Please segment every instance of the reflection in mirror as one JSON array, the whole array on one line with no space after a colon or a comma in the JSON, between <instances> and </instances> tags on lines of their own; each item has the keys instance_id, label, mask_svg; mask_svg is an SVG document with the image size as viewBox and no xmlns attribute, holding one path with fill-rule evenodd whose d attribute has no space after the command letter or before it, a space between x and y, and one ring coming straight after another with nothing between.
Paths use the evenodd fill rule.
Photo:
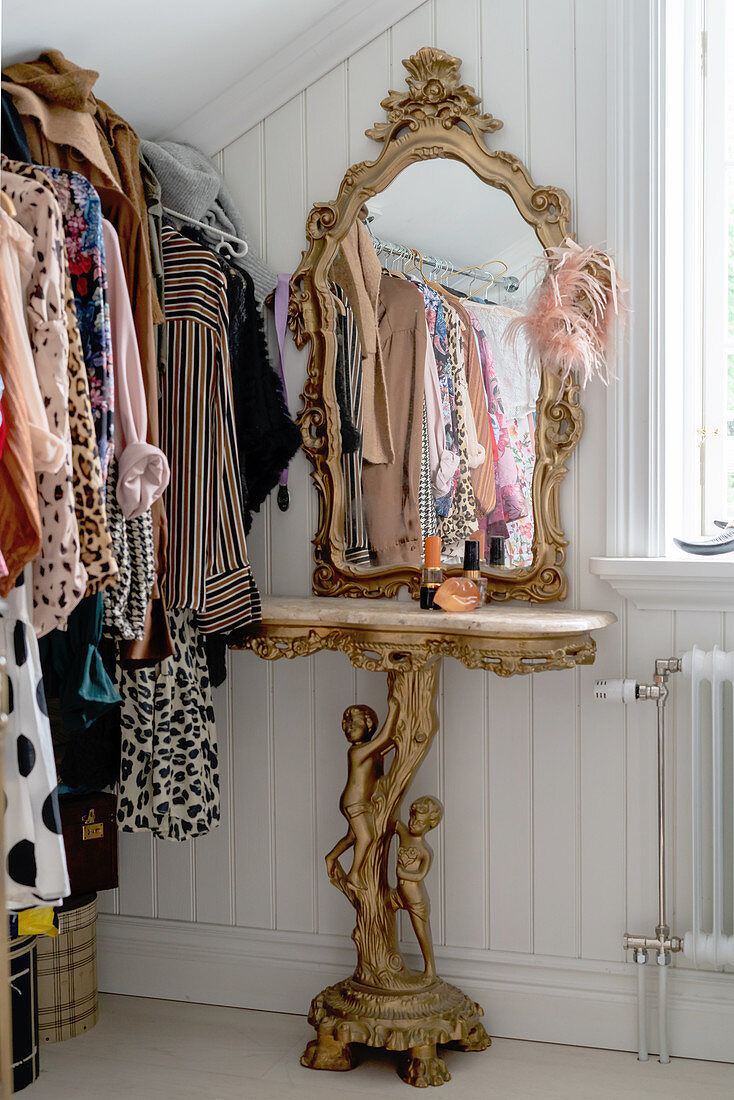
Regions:
<instances>
[{"instance_id":1,"label":"reflection in mirror","mask_svg":"<svg viewBox=\"0 0 734 1100\"><path fill-rule=\"evenodd\" d=\"M465 538L479 538L485 564L502 562L511 569L532 564L533 520L532 482L535 456L535 412L540 380L538 364L528 361L522 335L514 336L512 327L537 279L542 248L533 229L523 219L509 195L480 181L468 167L454 160L438 159L413 163L369 203L366 219L351 227L332 266L329 279L337 308L337 356L335 380L341 423L345 558L350 567L382 567L402 563L419 565L425 537L439 534L444 563L461 564Z\"/></svg>"}]
</instances>

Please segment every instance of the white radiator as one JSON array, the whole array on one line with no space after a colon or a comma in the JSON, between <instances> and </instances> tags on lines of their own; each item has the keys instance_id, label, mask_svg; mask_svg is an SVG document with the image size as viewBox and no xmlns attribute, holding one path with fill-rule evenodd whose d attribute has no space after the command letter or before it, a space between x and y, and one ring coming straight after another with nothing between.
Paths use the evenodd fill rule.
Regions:
<instances>
[{"instance_id":1,"label":"white radiator","mask_svg":"<svg viewBox=\"0 0 734 1100\"><path fill-rule=\"evenodd\" d=\"M694 648L682 657L682 673L691 678L692 810L692 930L685 934L683 951L694 965L711 964L718 968L734 964L734 935L728 933L727 914L732 910L729 901L734 863L734 832L724 810L734 793L734 773L732 743L734 706L725 706L725 696L734 684L734 652L725 652L716 647L711 652ZM710 685L710 706L705 697L709 693L706 685Z\"/></svg>"}]
</instances>

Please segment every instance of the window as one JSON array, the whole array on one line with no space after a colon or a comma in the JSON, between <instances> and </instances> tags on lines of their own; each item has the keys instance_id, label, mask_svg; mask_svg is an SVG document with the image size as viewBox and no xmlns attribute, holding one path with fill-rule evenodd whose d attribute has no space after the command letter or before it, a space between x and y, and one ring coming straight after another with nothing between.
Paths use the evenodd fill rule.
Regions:
<instances>
[{"instance_id":1,"label":"window","mask_svg":"<svg viewBox=\"0 0 734 1100\"><path fill-rule=\"evenodd\" d=\"M670 551L674 534L712 534L715 519L734 520L734 3L723 0L674 0L665 7L664 126L665 227L664 231L666 430L666 548Z\"/></svg>"},{"instance_id":2,"label":"window","mask_svg":"<svg viewBox=\"0 0 734 1100\"><path fill-rule=\"evenodd\" d=\"M702 59L703 101L703 284L703 354L702 391L703 409L701 469L703 528L710 531L715 519L734 518L734 73L732 47L734 43L734 5L723 0L705 0Z\"/></svg>"},{"instance_id":3,"label":"window","mask_svg":"<svg viewBox=\"0 0 734 1100\"><path fill-rule=\"evenodd\" d=\"M724 143L724 166L726 193L726 332L727 409L726 442L727 515L734 518L734 6L729 2L726 6L725 49L724 65L725 73Z\"/></svg>"}]
</instances>

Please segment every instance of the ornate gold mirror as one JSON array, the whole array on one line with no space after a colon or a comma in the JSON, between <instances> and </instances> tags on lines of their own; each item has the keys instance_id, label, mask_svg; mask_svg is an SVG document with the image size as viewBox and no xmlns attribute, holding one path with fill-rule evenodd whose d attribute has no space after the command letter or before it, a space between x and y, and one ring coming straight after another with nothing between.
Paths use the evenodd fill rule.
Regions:
<instances>
[{"instance_id":1,"label":"ornate gold mirror","mask_svg":"<svg viewBox=\"0 0 734 1100\"><path fill-rule=\"evenodd\" d=\"M310 340L310 357L300 422L320 504L312 588L317 595L394 596L403 585L417 596L424 535L441 534L446 572L460 571L463 540L480 529L489 554L490 536L504 538L505 566L481 565L493 599L558 600L566 596L565 545L559 506L560 483L583 428L578 389L529 360L509 325L540 276L538 259L569 236L570 202L562 189L535 185L522 161L508 152L490 150L485 142L503 123L481 111L479 97L460 81L460 60L426 47L405 62L408 92L391 92L382 102L388 117L366 133L384 146L376 160L354 164L345 174L335 201L314 205L306 224L308 247L291 281L289 320L298 347Z\"/></svg>"}]
</instances>

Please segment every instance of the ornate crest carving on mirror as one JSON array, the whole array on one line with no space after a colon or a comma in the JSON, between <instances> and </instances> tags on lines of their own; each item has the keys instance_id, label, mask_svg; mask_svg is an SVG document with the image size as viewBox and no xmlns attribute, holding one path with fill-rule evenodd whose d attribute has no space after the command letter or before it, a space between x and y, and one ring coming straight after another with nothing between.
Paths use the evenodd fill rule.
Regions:
<instances>
[{"instance_id":1,"label":"ornate crest carving on mirror","mask_svg":"<svg viewBox=\"0 0 734 1100\"><path fill-rule=\"evenodd\" d=\"M512 217L542 257L542 250L559 245L569 235L570 201L560 187L536 186L523 162L509 152L489 150L484 140L502 127L502 122L481 111L481 101L471 87L461 83L459 59L427 46L403 63L407 71L407 92L391 91L382 103L388 117L366 133L383 147L376 160L360 162L347 169L335 201L314 204L306 223L308 247L291 281L289 323L299 348L310 342L308 370L299 420L319 502L318 526L314 538L313 592L325 596L394 596L403 585L416 597L420 583L420 553L394 562L373 554L351 555L347 527L349 477L336 373L340 303L329 274L341 244L358 217L369 215L371 236L386 258L390 253L412 255L414 269L426 280L423 252L443 254L455 243L450 262L429 259L439 279L455 279L449 290L468 302L478 302L472 288L486 255L472 252L473 247L515 258L530 280L538 271L537 262L513 249L518 238L504 231ZM481 564L491 599L560 600L566 596L568 584L564 569L566 544L560 514L560 488L569 456L581 437L583 421L578 386L572 379L564 385L540 364L538 383L522 424L530 427L531 466L525 470L532 524L523 555L520 551L511 568ZM479 300L479 311L505 310L519 280L491 278L487 278L497 292L491 302ZM400 211L400 236L411 235L410 248L393 247L374 236L396 238L394 211ZM472 269L468 291L454 283L466 266ZM455 207L460 208L460 231L446 226ZM413 206L427 205L422 220L414 215ZM469 201L481 202L475 212L467 208ZM406 199L408 181L414 182L412 196Z\"/></svg>"}]
</instances>

